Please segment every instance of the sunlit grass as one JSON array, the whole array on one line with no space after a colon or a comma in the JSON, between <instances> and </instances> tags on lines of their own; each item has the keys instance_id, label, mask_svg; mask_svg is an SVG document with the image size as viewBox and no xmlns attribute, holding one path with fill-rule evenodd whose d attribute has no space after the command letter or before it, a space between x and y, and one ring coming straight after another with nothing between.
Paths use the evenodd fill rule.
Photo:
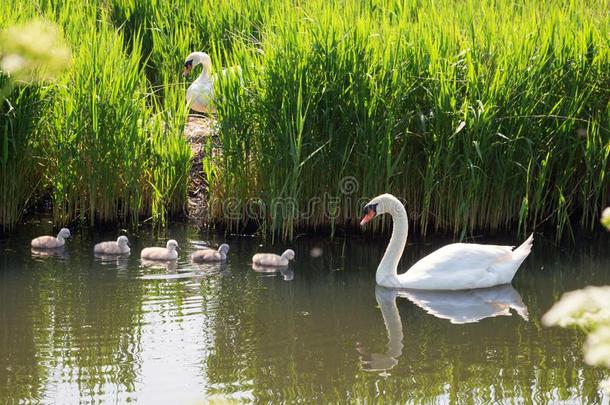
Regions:
<instances>
[{"instance_id":1,"label":"sunlit grass","mask_svg":"<svg viewBox=\"0 0 610 405\"><path fill-rule=\"evenodd\" d=\"M38 84L54 79L66 69L70 60L70 51L56 25L41 19L34 19L25 24L17 24L0 31L0 223L4 229L11 226L21 218L23 211L37 191L40 182L37 174L35 152L32 146L36 136L36 121L40 119L44 104L48 97L48 89Z\"/></svg>"},{"instance_id":2,"label":"sunlit grass","mask_svg":"<svg viewBox=\"0 0 610 405\"><path fill-rule=\"evenodd\" d=\"M610 192L607 176L610 147L608 126L609 70L607 1L588 4L558 1L552 6L535 2L418 2L327 3L313 1L270 16L258 52L241 52L238 63L254 67L246 80L247 96L228 108L219 107L227 153L223 175L223 197L260 198L268 210L257 220L278 236L292 237L295 228L331 225L356 225L359 197L389 192L402 196L420 234L435 230L452 232L463 236L477 230L519 229L524 233L543 225L554 225L558 236L576 226L590 229L595 226ZM326 193L345 201L339 182L346 176L354 176L360 188L330 221L323 205L317 205L306 219L293 210L279 212L269 208L277 198L294 198L303 212L310 200ZM222 97L231 95L221 87Z\"/></svg>"},{"instance_id":3,"label":"sunlit grass","mask_svg":"<svg viewBox=\"0 0 610 405\"><path fill-rule=\"evenodd\" d=\"M139 30L134 30L127 39L123 30L112 24L101 4L81 7L74 1L61 7L49 6L55 11L58 22L66 24L64 32L73 52L73 61L69 70L54 82L26 86L19 82L7 101L6 105L17 104L14 111L3 127L5 140L21 146L10 161L12 170L28 174L14 176L7 168L3 183L3 198L13 214L2 217L4 227L14 224L32 192L39 188L41 195L50 194L55 222L65 223L77 219L84 222L137 222L148 217L163 223L169 213L181 213L185 203L188 172L190 165L190 149L182 135L186 111L183 100L178 99L170 81L164 80L158 87L163 90L163 99L155 97L146 78L144 68L147 58L142 51L142 39ZM47 99L29 100L39 114L34 115L28 102L14 97L34 92L47 94ZM20 193L12 192L10 188L28 190ZM16 119L25 115L24 124ZM26 87L34 88L26 93Z\"/></svg>"},{"instance_id":4,"label":"sunlit grass","mask_svg":"<svg viewBox=\"0 0 610 405\"><path fill-rule=\"evenodd\" d=\"M553 226L559 236L576 228L593 229L609 200L610 111L609 2L550 1L384 0L339 2L274 0L262 3L239 0L187 4L158 0L114 0L107 2L46 1L39 4L2 4L1 28L41 14L60 25L73 52L73 65L52 92L41 121L35 121L30 145L41 146L42 165L33 170L53 198L55 218L112 221L149 217L161 220L183 208L190 155L182 135L185 84L179 74L185 56L193 50L204 50L211 55L216 73L224 67L241 66L241 74L223 74L215 84L223 158L203 161L212 201L233 201L235 208L230 216L217 204L209 205L212 218L237 231L247 222L255 223L263 233L283 238L294 238L296 230L355 226L362 199L388 191L403 198L418 234L444 230L463 237L477 230L519 230L522 234L543 226ZM358 183L348 196L343 187L347 177Z\"/></svg>"}]
</instances>

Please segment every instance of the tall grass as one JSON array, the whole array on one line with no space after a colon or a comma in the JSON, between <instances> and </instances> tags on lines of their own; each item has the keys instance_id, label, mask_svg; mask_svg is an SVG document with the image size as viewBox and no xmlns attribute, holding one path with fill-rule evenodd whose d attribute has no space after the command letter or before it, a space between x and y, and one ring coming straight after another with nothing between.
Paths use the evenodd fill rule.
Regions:
<instances>
[{"instance_id":1,"label":"tall grass","mask_svg":"<svg viewBox=\"0 0 610 405\"><path fill-rule=\"evenodd\" d=\"M51 63L45 62L46 74L37 63L47 49L41 49L40 45L29 46L23 34L47 34L40 43L51 44L58 35L49 31L49 27L39 23L34 23L27 27L21 25L22 20L10 18L11 12L0 15L0 26L5 26L7 21L13 24L12 29L0 32L0 58L2 69L11 70L11 77L0 69L0 225L5 229L16 223L21 217L30 200L36 194L40 183L36 168L36 152L33 145L37 132L36 122L40 119L48 97L47 89L32 84L36 76L46 76L51 70L56 71L58 59ZM16 4L5 8L9 11L13 8L20 9ZM14 63L6 63L12 57ZM20 55L15 60L15 52ZM25 18L32 17L27 15L21 15ZM20 85L15 84L19 79Z\"/></svg>"},{"instance_id":2,"label":"tall grass","mask_svg":"<svg viewBox=\"0 0 610 405\"><path fill-rule=\"evenodd\" d=\"M35 151L30 145L35 132L34 124L40 116L40 110L45 99L45 90L34 86L26 85L17 87L9 94L10 100L1 100L2 104L0 108L0 167L0 224L7 228L21 219L24 210L38 189L40 180L37 174ZM0 79L6 83L7 77Z\"/></svg>"},{"instance_id":3,"label":"tall grass","mask_svg":"<svg viewBox=\"0 0 610 405\"><path fill-rule=\"evenodd\" d=\"M362 200L389 191L403 198L417 232L444 231L464 236L478 230L520 230L523 234L541 226L555 226L558 236L577 227L591 230L610 196L608 175L610 114L609 1L577 2L568 0L534 1L409 0L333 1L271 0L263 3L243 1L184 3L161 0L121 0L82 2L49 0L17 5L2 3L3 25L39 13L61 25L76 55L71 71L56 85L40 126L46 129L33 137L40 142L44 167L36 171L52 194L56 219L135 220L143 215L164 219L167 213L179 211L184 201L189 154L181 133L185 86L178 75L185 56L195 49L211 53L215 69L239 65L242 73L219 75L216 85L218 116L224 150L222 158L206 162L212 218L235 230L254 222L263 233L290 239L301 228L355 226Z\"/></svg>"},{"instance_id":4,"label":"tall grass","mask_svg":"<svg viewBox=\"0 0 610 405\"><path fill-rule=\"evenodd\" d=\"M329 225L355 225L361 199L353 197L371 197L387 191L403 197L419 233L440 229L464 236L478 230L517 229L526 232L545 224L556 226L557 236L576 226L591 229L610 196L610 184L607 177L610 151L608 113L610 59L608 49L608 1L587 3L556 1L549 3L525 2L415 1L331 2L313 1L283 9L280 4L276 14L270 15L258 53L242 53L230 62L254 67L246 79L247 95L219 108L226 150L221 186L222 198L259 198L266 209L260 219L274 235L290 238L296 228ZM328 214L329 205L307 203L325 194L337 198L331 219ZM345 195L341 181L351 175L359 184L356 194ZM284 198L296 201L297 209L275 211L273 203ZM219 86L224 100L232 97L231 87ZM245 209L242 217L231 220L235 227L247 220Z\"/></svg>"},{"instance_id":5,"label":"tall grass","mask_svg":"<svg viewBox=\"0 0 610 405\"><path fill-rule=\"evenodd\" d=\"M13 188L31 189L31 184L39 184L51 197L54 221L62 223L77 219L83 222L135 222L147 216L164 222L168 213L181 212L186 198L187 177L190 166L190 150L182 134L186 112L184 101L176 98L176 92L166 80L158 86L165 90L163 99L157 99L145 75L141 33L135 29L128 43L123 30L113 25L103 4L83 5L77 2L45 2L29 9L31 15L37 14L33 10L43 10L43 17L54 20L64 27L64 33L73 50L71 67L65 75L54 82L28 86L19 86L7 102L12 102L19 113L28 117L30 125L19 130L5 130L5 136L14 143L21 139L22 153L16 152L11 166L27 172L29 176L2 177ZM14 97L31 86L50 95L39 116L33 116L27 103ZM17 194L2 194L14 204L23 206L27 200ZM15 223L18 214L0 221L5 227ZM28 15L23 5L20 10L13 10L13 16ZM16 6L4 5L8 9Z\"/></svg>"}]
</instances>

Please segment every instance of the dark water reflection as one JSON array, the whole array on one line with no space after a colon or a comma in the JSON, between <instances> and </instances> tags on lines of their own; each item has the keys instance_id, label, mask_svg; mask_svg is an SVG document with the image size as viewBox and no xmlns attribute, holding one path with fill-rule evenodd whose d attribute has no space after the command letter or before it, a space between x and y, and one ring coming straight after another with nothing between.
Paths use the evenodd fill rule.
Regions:
<instances>
[{"instance_id":1,"label":"dark water reflection","mask_svg":"<svg viewBox=\"0 0 610 405\"><path fill-rule=\"evenodd\" d=\"M596 387L604 372L583 365L581 348L584 336L580 332L542 328L539 318L563 292L588 285L610 284L610 256L606 241L583 243L581 247L560 249L538 238L533 252L515 278L513 285L465 292L440 293L376 288L373 274L385 247L384 241L303 238L292 245L298 255L289 268L274 272L253 269L249 260L260 249L281 252L287 246L261 247L261 240L245 237L229 237L231 248L227 264L192 265L187 255L202 244L202 235L187 227L174 227L165 235L130 235L133 255L123 258L94 257L91 246L97 241L116 238L116 234L90 235L87 230L76 231L63 252L49 256L31 251L28 240L46 228L22 229L17 237L0 241L0 403L22 402L195 403L211 400L276 401L318 403L369 400L428 402L486 403L492 401L539 403L551 401L609 403ZM142 265L137 255L143 246L164 245L168 236L176 239L182 248L177 265ZM435 244L409 245L402 262L404 268L435 248Z\"/></svg>"}]
</instances>

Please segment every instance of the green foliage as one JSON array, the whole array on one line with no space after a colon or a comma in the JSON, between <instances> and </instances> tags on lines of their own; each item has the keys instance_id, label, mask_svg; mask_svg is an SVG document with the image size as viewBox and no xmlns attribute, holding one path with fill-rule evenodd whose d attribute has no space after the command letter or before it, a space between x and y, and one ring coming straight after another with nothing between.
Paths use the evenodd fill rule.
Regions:
<instances>
[{"instance_id":1,"label":"green foliage","mask_svg":"<svg viewBox=\"0 0 610 405\"><path fill-rule=\"evenodd\" d=\"M177 99L169 81L165 80L159 85L166 97L161 100L154 96L144 68L147 59L142 50L142 36L137 28L126 38L125 29L114 27L103 4L83 5L77 2L53 3L28 6L2 3L3 15L13 17L0 22L0 28L30 17L39 8L46 11L45 16L63 26L63 31L72 50L72 65L53 82L29 83L15 82L16 86L7 98L2 124L4 143L2 187L3 208L0 223L6 228L15 224L34 191L51 195L54 220L61 223L77 218L89 222L136 222L145 215L164 222L167 214L181 212L186 199L187 176L190 166L190 150L182 134L185 116L184 100ZM23 71L30 73L33 60L44 65L44 73L55 65L57 57L44 57L40 51L36 58L24 59ZM12 44L11 52L22 51L27 46L16 47L14 40ZM10 28L5 30L4 39L14 37ZM15 81L22 77L4 69ZM30 48L41 48L35 44Z\"/></svg>"},{"instance_id":2,"label":"green foliage","mask_svg":"<svg viewBox=\"0 0 610 405\"><path fill-rule=\"evenodd\" d=\"M558 237L575 226L593 229L610 195L610 183L607 176L610 153L609 26L608 1L580 2L557 0L550 1L388 0L330 2L321 0L302 2L290 0L181 3L158 0L65 1L39 0L28 3L2 3L0 27L25 21L39 14L59 24L72 48L74 64L53 91L46 134L31 137L48 141L66 138L66 143L47 149L46 159L57 153L53 170L39 173L54 196L56 220L78 216L106 220L151 215L160 219L181 208L185 197L188 149L181 138L185 86L178 77L185 56L196 49L210 53L217 74L224 67L241 67L219 75L214 87L224 153L210 177L211 217L235 230L252 220L265 233L290 239L298 228L354 226L363 200L387 191L403 198L418 233L441 230L463 235L478 230L519 229L523 234L543 224L555 225ZM80 162L60 172L57 161L78 153ZM227 216L223 201L236 202L232 215ZM356 187L345 193L345 178L352 179ZM121 180L109 179L113 170L119 170ZM99 169L90 163L102 158Z\"/></svg>"},{"instance_id":3,"label":"green foliage","mask_svg":"<svg viewBox=\"0 0 610 405\"><path fill-rule=\"evenodd\" d=\"M11 91L9 99L0 99L0 226L7 228L17 222L20 218L24 208L36 192L40 182L40 172L37 163L36 152L33 146L36 142L37 131L35 125L41 118L41 109L48 97L46 89L32 84L27 84L16 87ZM13 87L6 77L0 77L0 87L5 84L7 88Z\"/></svg>"},{"instance_id":4,"label":"green foliage","mask_svg":"<svg viewBox=\"0 0 610 405\"><path fill-rule=\"evenodd\" d=\"M18 221L25 206L35 192L39 181L35 164L34 151L32 147L36 134L36 123L41 117L42 104L47 100L47 89L37 86L36 83L52 79L61 74L69 64L70 52L56 26L47 21L35 19L26 24L13 26L0 33L0 222L3 227L9 226ZM15 87L17 81L20 85Z\"/></svg>"},{"instance_id":5,"label":"green foliage","mask_svg":"<svg viewBox=\"0 0 610 405\"><path fill-rule=\"evenodd\" d=\"M371 197L387 191L404 198L420 234L432 229L463 233L481 229L511 229L518 225L523 233L544 223L556 225L558 237L577 220L582 227L592 229L610 193L607 171L610 151L608 74L609 70L607 1L586 5L576 2L509 2L427 1L322 2L313 1L283 10L281 1L268 19L256 52L241 51L226 63L244 66L245 97L235 98L231 86L219 86L221 104L218 108L223 127L226 155L220 198L259 199L269 208L278 199L295 199L299 210L269 210L257 220L278 236L291 237L295 228L328 225L327 207L320 203L306 217L299 215L313 199L327 194L340 200L333 223L350 226L356 223L362 197ZM340 180L351 175L359 182L357 193L346 196Z\"/></svg>"}]
</instances>

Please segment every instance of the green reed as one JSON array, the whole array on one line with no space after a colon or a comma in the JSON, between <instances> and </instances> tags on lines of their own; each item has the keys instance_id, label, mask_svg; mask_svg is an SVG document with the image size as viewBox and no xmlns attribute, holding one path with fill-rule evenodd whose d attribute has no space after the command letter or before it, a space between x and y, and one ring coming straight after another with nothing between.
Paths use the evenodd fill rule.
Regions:
<instances>
[{"instance_id":1,"label":"green reed","mask_svg":"<svg viewBox=\"0 0 610 405\"><path fill-rule=\"evenodd\" d=\"M265 223L269 231L281 237L292 237L295 229L355 225L361 198L389 191L404 198L420 234L436 229L465 235L479 229L494 230L520 228L523 233L546 224L554 224L558 236L575 225L591 229L610 194L607 167L610 152L608 114L608 58L606 1L584 6L574 2L554 2L556 7L541 6L536 2L437 2L427 1L326 3L313 1L287 10L278 5L277 14L270 15L256 53L243 52L232 63L254 66L244 85L249 96L227 109L220 107L227 151L222 179L223 198L260 198L267 211L256 221ZM310 201L326 193L338 201L313 207L307 216L300 215ZM287 197L297 201L298 210L276 211L272 203ZM358 190L347 196L340 183L348 175L358 181ZM248 160L235 151L241 147L250 151ZM230 95L219 86L223 98ZM232 223L246 221L246 215Z\"/></svg>"},{"instance_id":2,"label":"green reed","mask_svg":"<svg viewBox=\"0 0 610 405\"><path fill-rule=\"evenodd\" d=\"M7 68L11 70L11 75L0 70L0 232L9 229L20 220L25 210L39 190L40 181L36 167L36 138L38 133L36 123L40 119L48 98L48 89L36 84L37 78L43 76L52 76L51 72L61 71L56 57L53 63L47 63L43 72L39 63L41 55L48 51L42 47L30 46L22 41L24 33L34 37L41 34L46 35L42 42L46 43L53 42L54 33L44 30L50 27L35 23L27 28L21 24L25 21L10 19L11 11L15 12L19 5L5 6L5 13L0 14L0 26L6 26L8 21L16 28L12 32L4 31L0 34L0 59L4 68L5 56L9 57L14 51L19 51L21 56L28 64L22 62ZM24 16L31 20L33 15Z\"/></svg>"},{"instance_id":3,"label":"green reed","mask_svg":"<svg viewBox=\"0 0 610 405\"><path fill-rule=\"evenodd\" d=\"M57 3L49 2L39 8L46 11L45 17L55 21L63 27L66 38L72 47L72 63L69 71L53 83L45 83L38 86L50 94L40 114L32 117L26 108L28 104L19 101L17 111L30 117L31 125L18 133L13 131L8 135L14 140L26 137L37 159L24 161L26 153L18 154L12 165L25 166L31 177L6 177L10 185L28 190L31 184L39 184L51 196L54 220L63 223L76 219L89 222L134 222L147 217L164 222L167 214L182 212L186 197L187 178L190 165L190 149L182 135L186 112L183 99L177 100L170 81L163 81L158 87L165 91L163 99L156 98L143 70L147 60L142 51L142 36L136 28L129 39L125 37L124 29L113 25L103 4L83 6L76 2ZM27 201L17 195L7 195L6 199L12 199L22 205ZM2 219L3 224L13 224L19 217Z\"/></svg>"},{"instance_id":4,"label":"green reed","mask_svg":"<svg viewBox=\"0 0 610 405\"><path fill-rule=\"evenodd\" d=\"M0 109L2 127L0 127L0 227L7 229L20 220L24 210L38 190L40 181L36 174L36 155L31 143L35 133L34 123L39 118L41 106L45 99L45 90L35 86L27 85L14 88L12 92L7 95L9 99L3 100ZM0 82L7 79L0 77Z\"/></svg>"},{"instance_id":5,"label":"green reed","mask_svg":"<svg viewBox=\"0 0 610 405\"><path fill-rule=\"evenodd\" d=\"M555 226L558 237L574 228L592 229L610 196L608 176L610 112L608 82L610 74L608 0L583 3L566 0L538 1L407 0L327 1L273 0L261 3L238 0L185 4L161 0L117 0L88 2L40 0L32 4L2 5L2 26L40 13L61 26L73 48L74 62L66 76L52 87L48 107L28 134L40 148L43 164L35 166L34 176L51 195L56 219L136 220L146 215L161 220L183 209L190 154L181 133L185 115L183 94L187 84L179 75L186 54L201 49L213 56L223 156L203 161L211 198L210 217L236 231L248 223L256 224L264 234L293 239L296 230L355 226L364 199L389 191L404 199L417 234L439 231L465 236L477 230L514 230L525 233L543 226ZM23 207L28 196L16 198Z\"/></svg>"}]
</instances>

